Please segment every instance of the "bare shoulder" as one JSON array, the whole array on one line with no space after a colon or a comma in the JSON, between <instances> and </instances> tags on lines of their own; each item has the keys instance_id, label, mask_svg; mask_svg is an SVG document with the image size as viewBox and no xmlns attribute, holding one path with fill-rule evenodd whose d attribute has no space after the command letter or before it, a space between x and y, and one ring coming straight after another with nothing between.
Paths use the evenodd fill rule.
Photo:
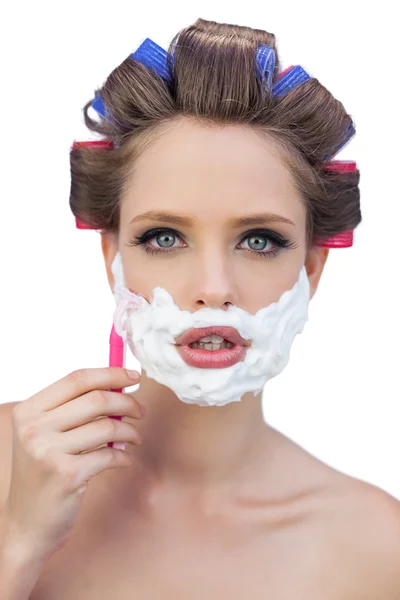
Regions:
<instances>
[{"instance_id":1,"label":"bare shoulder","mask_svg":"<svg viewBox=\"0 0 400 600\"><path fill-rule=\"evenodd\" d=\"M338 478L332 490L328 504L329 517L326 521L329 544L329 562L341 570L349 597L360 598L364 600L400 600L400 501L379 487L351 477L344 476Z\"/></svg>"},{"instance_id":2,"label":"bare shoulder","mask_svg":"<svg viewBox=\"0 0 400 600\"><path fill-rule=\"evenodd\" d=\"M13 410L15 405L19 404L19 402L11 402L9 403L0 404L0 510L3 505L7 496L9 488L11 471L12 447L12 426Z\"/></svg>"},{"instance_id":3,"label":"bare shoulder","mask_svg":"<svg viewBox=\"0 0 400 600\"><path fill-rule=\"evenodd\" d=\"M296 470L315 485L308 486L316 490L313 504L315 517L313 531L316 535L318 552L322 554L327 586L338 591L338 597L368 600L400 600L400 501L379 487L348 475L331 467L307 452L296 444L290 443L295 449L296 460L290 464L300 465Z\"/></svg>"}]
</instances>

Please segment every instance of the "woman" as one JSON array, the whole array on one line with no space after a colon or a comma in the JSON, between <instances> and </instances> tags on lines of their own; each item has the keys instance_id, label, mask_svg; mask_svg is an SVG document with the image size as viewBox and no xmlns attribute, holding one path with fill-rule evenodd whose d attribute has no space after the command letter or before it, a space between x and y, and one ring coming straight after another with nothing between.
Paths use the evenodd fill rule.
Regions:
<instances>
[{"instance_id":1,"label":"woman","mask_svg":"<svg viewBox=\"0 0 400 600\"><path fill-rule=\"evenodd\" d=\"M140 380L121 368L80 370L2 413L5 456L10 455L3 482L0 581L7 600L166 598L372 598L399 599L400 513L397 501L385 492L329 468L262 420L261 395L264 384L286 366L292 341L307 319L307 306L316 291L329 251L342 233L352 231L360 222L358 171L336 172L331 159L354 134L351 119L341 104L315 79L300 73L297 82L281 74L274 36L263 31L200 20L173 39L165 65L160 57L139 52L116 68L84 111L88 127L104 136L103 144L75 144L71 154L71 208L79 223L100 230L108 282L117 302L115 326L141 362L140 386L134 395L114 392ZM100 122L88 116L91 105L100 113Z\"/></svg>"}]
</instances>

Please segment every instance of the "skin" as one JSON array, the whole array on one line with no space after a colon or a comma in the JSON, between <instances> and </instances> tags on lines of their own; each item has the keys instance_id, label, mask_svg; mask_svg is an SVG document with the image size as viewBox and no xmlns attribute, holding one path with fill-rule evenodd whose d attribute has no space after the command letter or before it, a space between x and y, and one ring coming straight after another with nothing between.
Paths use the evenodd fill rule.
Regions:
<instances>
[{"instance_id":1,"label":"skin","mask_svg":"<svg viewBox=\"0 0 400 600\"><path fill-rule=\"evenodd\" d=\"M381 495L328 467L263 421L260 396L245 395L241 402L219 407L200 407L183 403L169 389L146 377L144 371L135 397L148 409L145 418L134 422L143 440L140 446L127 445L135 460L131 468L105 471L91 480L72 538L48 561L29 600L97 600L116 598L212 600L254 598L329 600L399 598L393 548L387 540L397 538L400 522L397 511ZM274 146L243 127L226 126L207 129L187 120L179 120L147 148L137 162L135 177L128 182L122 199L120 235L102 234L102 248L109 284L115 286L110 266L118 250L121 254L128 287L150 299L154 286L166 288L181 309L195 311L205 306L223 308L232 303L252 313L276 300L297 281L302 264L306 265L312 297L316 291L329 251L305 246L305 208ZM297 247L281 251L276 257L261 259L245 251L250 242L240 243L250 226L234 230L228 223L231 218L269 211L293 222L260 224L292 240ZM177 228L176 251L148 256L141 247L128 247L131 237L158 226ZM129 223L148 210L166 211L193 219L191 228L152 221Z\"/></svg>"},{"instance_id":2,"label":"skin","mask_svg":"<svg viewBox=\"0 0 400 600\"><path fill-rule=\"evenodd\" d=\"M118 250L121 254L127 287L141 294L150 302L153 288L159 285L168 291L182 310L196 311L204 307L223 308L233 304L253 314L276 300L296 283L302 264L306 265L312 297L316 291L329 251L321 247L306 248L306 207L295 187L290 173L283 164L274 145L260 139L252 130L234 125L208 128L187 120L179 120L145 150L136 163L136 171L127 184L121 203L119 236L102 235L102 247L110 288L114 286L111 264ZM222 407L201 407L182 403L171 390L150 379L142 372L141 385L135 396L149 411L141 427L144 443L134 450L138 460L157 481L213 489L222 483L239 482L238 473L257 481L257 468L265 469L265 459L254 461L261 451L270 454L269 438L262 414L261 395L246 394L239 403L232 403ZM243 239L245 233L256 227L269 229L291 240L296 247L282 250L274 257L261 258L249 252L248 248L270 250L275 244L265 239L258 246ZM173 227L182 237L151 239L149 245L158 248L167 243L175 248L156 255L147 255L142 246L128 247L130 239L156 227ZM230 219L259 213L271 213L290 220L292 224L266 221L258 225L232 228ZM189 218L193 223L189 226L179 226L155 219L137 220L146 211L162 211Z\"/></svg>"}]
</instances>

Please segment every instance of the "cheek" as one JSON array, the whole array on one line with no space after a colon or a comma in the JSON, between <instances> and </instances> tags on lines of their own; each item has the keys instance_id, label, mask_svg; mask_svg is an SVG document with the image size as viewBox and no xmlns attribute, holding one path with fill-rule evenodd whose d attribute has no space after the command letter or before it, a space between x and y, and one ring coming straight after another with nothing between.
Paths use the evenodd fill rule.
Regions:
<instances>
[{"instance_id":1,"label":"cheek","mask_svg":"<svg viewBox=\"0 0 400 600\"><path fill-rule=\"evenodd\" d=\"M127 272L126 277L126 287L132 292L141 296L146 299L149 304L153 301L153 289L156 287L160 287L167 291L172 297L174 300L176 290L164 272L162 276L158 276L153 273L146 273L146 269L140 269L145 272L138 275L139 274Z\"/></svg>"},{"instance_id":2,"label":"cheek","mask_svg":"<svg viewBox=\"0 0 400 600\"><path fill-rule=\"evenodd\" d=\"M128 272L125 276L126 282L126 286L131 292L139 295L143 297L150 303L152 298L152 288L149 284L149 282L146 277L133 274Z\"/></svg>"},{"instance_id":3,"label":"cheek","mask_svg":"<svg viewBox=\"0 0 400 600\"><path fill-rule=\"evenodd\" d=\"M186 276L182 276L183 272L182 266L178 263L175 267L175 273L172 267L163 264L162 258L158 260L156 256L151 265L147 265L129 264L127 259L128 266L125 267L125 277L126 287L132 292L140 295L146 299L149 304L153 299L153 288L158 287L166 290L172 297L177 304L176 298L184 298L187 293L187 289L182 283L188 280Z\"/></svg>"},{"instance_id":4,"label":"cheek","mask_svg":"<svg viewBox=\"0 0 400 600\"><path fill-rule=\"evenodd\" d=\"M260 310L279 300L284 292L291 290L298 281L300 276L301 269L304 263L299 261L294 264L281 265L277 268L265 270L263 277L248 277L240 284L242 304L249 313L254 314Z\"/></svg>"}]
</instances>

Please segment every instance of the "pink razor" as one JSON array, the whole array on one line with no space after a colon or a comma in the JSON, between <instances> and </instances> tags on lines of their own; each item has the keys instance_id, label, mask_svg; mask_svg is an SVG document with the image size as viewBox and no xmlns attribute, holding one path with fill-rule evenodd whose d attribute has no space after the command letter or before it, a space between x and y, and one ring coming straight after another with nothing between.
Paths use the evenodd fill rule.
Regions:
<instances>
[{"instance_id":1,"label":"pink razor","mask_svg":"<svg viewBox=\"0 0 400 600\"><path fill-rule=\"evenodd\" d=\"M118 335L113 324L110 336L109 345L110 343L109 360L109 366L124 367L124 343L122 337ZM109 442L108 445L109 447L113 447L117 449L124 449L126 445L122 442ZM110 391L123 393L123 387L118 389L110 389ZM122 417L118 416L110 416L110 418L121 420Z\"/></svg>"}]
</instances>

